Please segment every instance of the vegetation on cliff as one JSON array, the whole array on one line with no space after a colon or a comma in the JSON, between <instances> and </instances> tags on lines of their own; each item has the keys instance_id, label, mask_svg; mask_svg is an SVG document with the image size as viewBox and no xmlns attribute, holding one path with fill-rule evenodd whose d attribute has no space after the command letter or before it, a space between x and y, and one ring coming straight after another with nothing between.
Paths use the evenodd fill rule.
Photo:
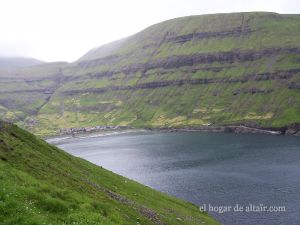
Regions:
<instances>
[{"instance_id":1,"label":"vegetation on cliff","mask_svg":"<svg viewBox=\"0 0 300 225\"><path fill-rule=\"evenodd\" d=\"M0 73L1 86L0 105L0 114L2 118L13 121L37 134L44 135L57 133L62 128L102 125L123 125L139 127L197 127L206 124L226 125L231 124L241 124L257 127L277 127L291 126L300 122L300 55L300 15L284 15L273 13L253 12L194 16L173 19L154 25L132 36L92 50L72 64L55 63L23 68L11 74Z\"/></svg>"}]
</instances>

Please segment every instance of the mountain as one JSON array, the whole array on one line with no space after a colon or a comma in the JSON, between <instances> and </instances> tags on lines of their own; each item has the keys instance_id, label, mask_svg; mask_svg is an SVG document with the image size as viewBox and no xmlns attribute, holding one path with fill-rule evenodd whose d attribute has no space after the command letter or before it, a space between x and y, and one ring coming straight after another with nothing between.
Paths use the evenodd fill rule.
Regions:
<instances>
[{"instance_id":1,"label":"mountain","mask_svg":"<svg viewBox=\"0 0 300 225\"><path fill-rule=\"evenodd\" d=\"M24 225L43 224L59 225L63 224L94 225L123 225L142 224L149 225L184 224L188 225L199 224L220 224L205 213L200 212L198 207L194 205L159 192L120 176L79 158L74 157L21 129L16 126L0 122L0 225L20 224Z\"/></svg>"},{"instance_id":2,"label":"mountain","mask_svg":"<svg viewBox=\"0 0 300 225\"><path fill-rule=\"evenodd\" d=\"M46 62L36 59L32 58L20 57L0 57L0 69L6 69L6 70L22 67L32 66L42 64Z\"/></svg>"},{"instance_id":3,"label":"mountain","mask_svg":"<svg viewBox=\"0 0 300 225\"><path fill-rule=\"evenodd\" d=\"M96 59L105 57L113 54L114 51L118 51L118 49L126 44L126 42L127 38L123 38L123 39L115 41L99 47L100 48L95 48L91 50L81 57L78 61L84 61Z\"/></svg>"},{"instance_id":4,"label":"mountain","mask_svg":"<svg viewBox=\"0 0 300 225\"><path fill-rule=\"evenodd\" d=\"M170 20L154 25L130 37L91 50L77 61L71 64L43 65L16 72L19 76L1 77L0 114L5 120L16 121L20 125L40 135L56 134L62 128L102 125L124 125L138 127L199 127L207 124L220 125L244 125L261 128L285 129L300 123L300 53L300 15L286 15L263 12L216 14L184 17Z\"/></svg>"}]
</instances>

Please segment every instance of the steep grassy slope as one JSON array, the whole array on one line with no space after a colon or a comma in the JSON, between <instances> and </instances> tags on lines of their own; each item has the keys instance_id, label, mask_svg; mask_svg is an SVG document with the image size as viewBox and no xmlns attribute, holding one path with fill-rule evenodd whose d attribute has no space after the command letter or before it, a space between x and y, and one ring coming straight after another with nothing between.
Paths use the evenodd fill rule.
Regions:
<instances>
[{"instance_id":1,"label":"steep grassy slope","mask_svg":"<svg viewBox=\"0 0 300 225\"><path fill-rule=\"evenodd\" d=\"M205 214L200 212L197 206L163 194L94 165L86 161L72 156L55 147L48 144L25 131L15 126L0 123L0 225L33 225L50 224L54 225L71 224L86 225L149 224L159 225L176 224L218 224L217 222Z\"/></svg>"},{"instance_id":2,"label":"steep grassy slope","mask_svg":"<svg viewBox=\"0 0 300 225\"><path fill-rule=\"evenodd\" d=\"M176 127L199 126L209 123L221 125L228 124L245 124L257 127L281 127L300 122L300 15L283 15L272 13L253 12L247 13L220 14L184 17L163 22L152 26L132 36L90 51L73 64L65 65L60 71L59 84L49 99L43 103L33 115L22 125L41 135L58 132L58 128L76 127L95 125L128 125L140 127ZM11 113L10 107L6 103L6 110Z\"/></svg>"},{"instance_id":3,"label":"steep grassy slope","mask_svg":"<svg viewBox=\"0 0 300 225\"><path fill-rule=\"evenodd\" d=\"M39 65L15 68L10 70L0 70L0 117L1 119L13 122L18 122L22 121L28 125L34 125L34 121L30 117L35 116L45 103L46 104L56 89L61 83L62 66L63 67L68 64L64 63L48 63Z\"/></svg>"}]
</instances>

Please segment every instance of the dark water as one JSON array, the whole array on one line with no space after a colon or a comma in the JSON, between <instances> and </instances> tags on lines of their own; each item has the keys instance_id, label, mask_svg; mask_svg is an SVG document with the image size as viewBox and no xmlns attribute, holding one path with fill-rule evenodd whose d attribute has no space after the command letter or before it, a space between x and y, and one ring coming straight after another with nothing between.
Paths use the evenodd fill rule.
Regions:
<instances>
[{"instance_id":1,"label":"dark water","mask_svg":"<svg viewBox=\"0 0 300 225\"><path fill-rule=\"evenodd\" d=\"M200 206L206 205L206 210L224 224L229 225L277 225L281 224L294 225L300 225L300 138L283 136L257 135L241 135L221 133L161 133L147 133L127 134L79 139L73 139L58 146L73 154L86 159L96 164L159 190L190 201ZM285 212L246 212L246 207L250 204L258 205L262 204L267 207L285 207L278 209ZM231 206L230 212L224 213L212 212L208 205L215 206ZM236 203L243 207L243 212L236 212Z\"/></svg>"}]
</instances>

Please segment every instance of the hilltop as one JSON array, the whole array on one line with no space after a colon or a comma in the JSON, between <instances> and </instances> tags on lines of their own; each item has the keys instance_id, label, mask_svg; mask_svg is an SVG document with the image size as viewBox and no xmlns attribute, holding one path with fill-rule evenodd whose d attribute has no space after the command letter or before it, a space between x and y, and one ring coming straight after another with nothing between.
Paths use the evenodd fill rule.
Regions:
<instances>
[{"instance_id":1,"label":"hilltop","mask_svg":"<svg viewBox=\"0 0 300 225\"><path fill-rule=\"evenodd\" d=\"M9 70L22 67L33 66L41 64L46 63L46 62L36 59L32 58L20 57L0 57L0 70Z\"/></svg>"},{"instance_id":2,"label":"hilltop","mask_svg":"<svg viewBox=\"0 0 300 225\"><path fill-rule=\"evenodd\" d=\"M60 128L82 127L104 125L163 128L199 127L206 124L219 125L244 125L259 128L287 129L300 123L300 65L300 15L286 15L263 12L251 12L192 16L173 19L152 26L134 35L98 48L94 48L74 63L34 66L29 69L16 71L19 76L1 77L0 114L2 118L15 122L37 134L46 135L58 133Z\"/></svg>"}]
</instances>

